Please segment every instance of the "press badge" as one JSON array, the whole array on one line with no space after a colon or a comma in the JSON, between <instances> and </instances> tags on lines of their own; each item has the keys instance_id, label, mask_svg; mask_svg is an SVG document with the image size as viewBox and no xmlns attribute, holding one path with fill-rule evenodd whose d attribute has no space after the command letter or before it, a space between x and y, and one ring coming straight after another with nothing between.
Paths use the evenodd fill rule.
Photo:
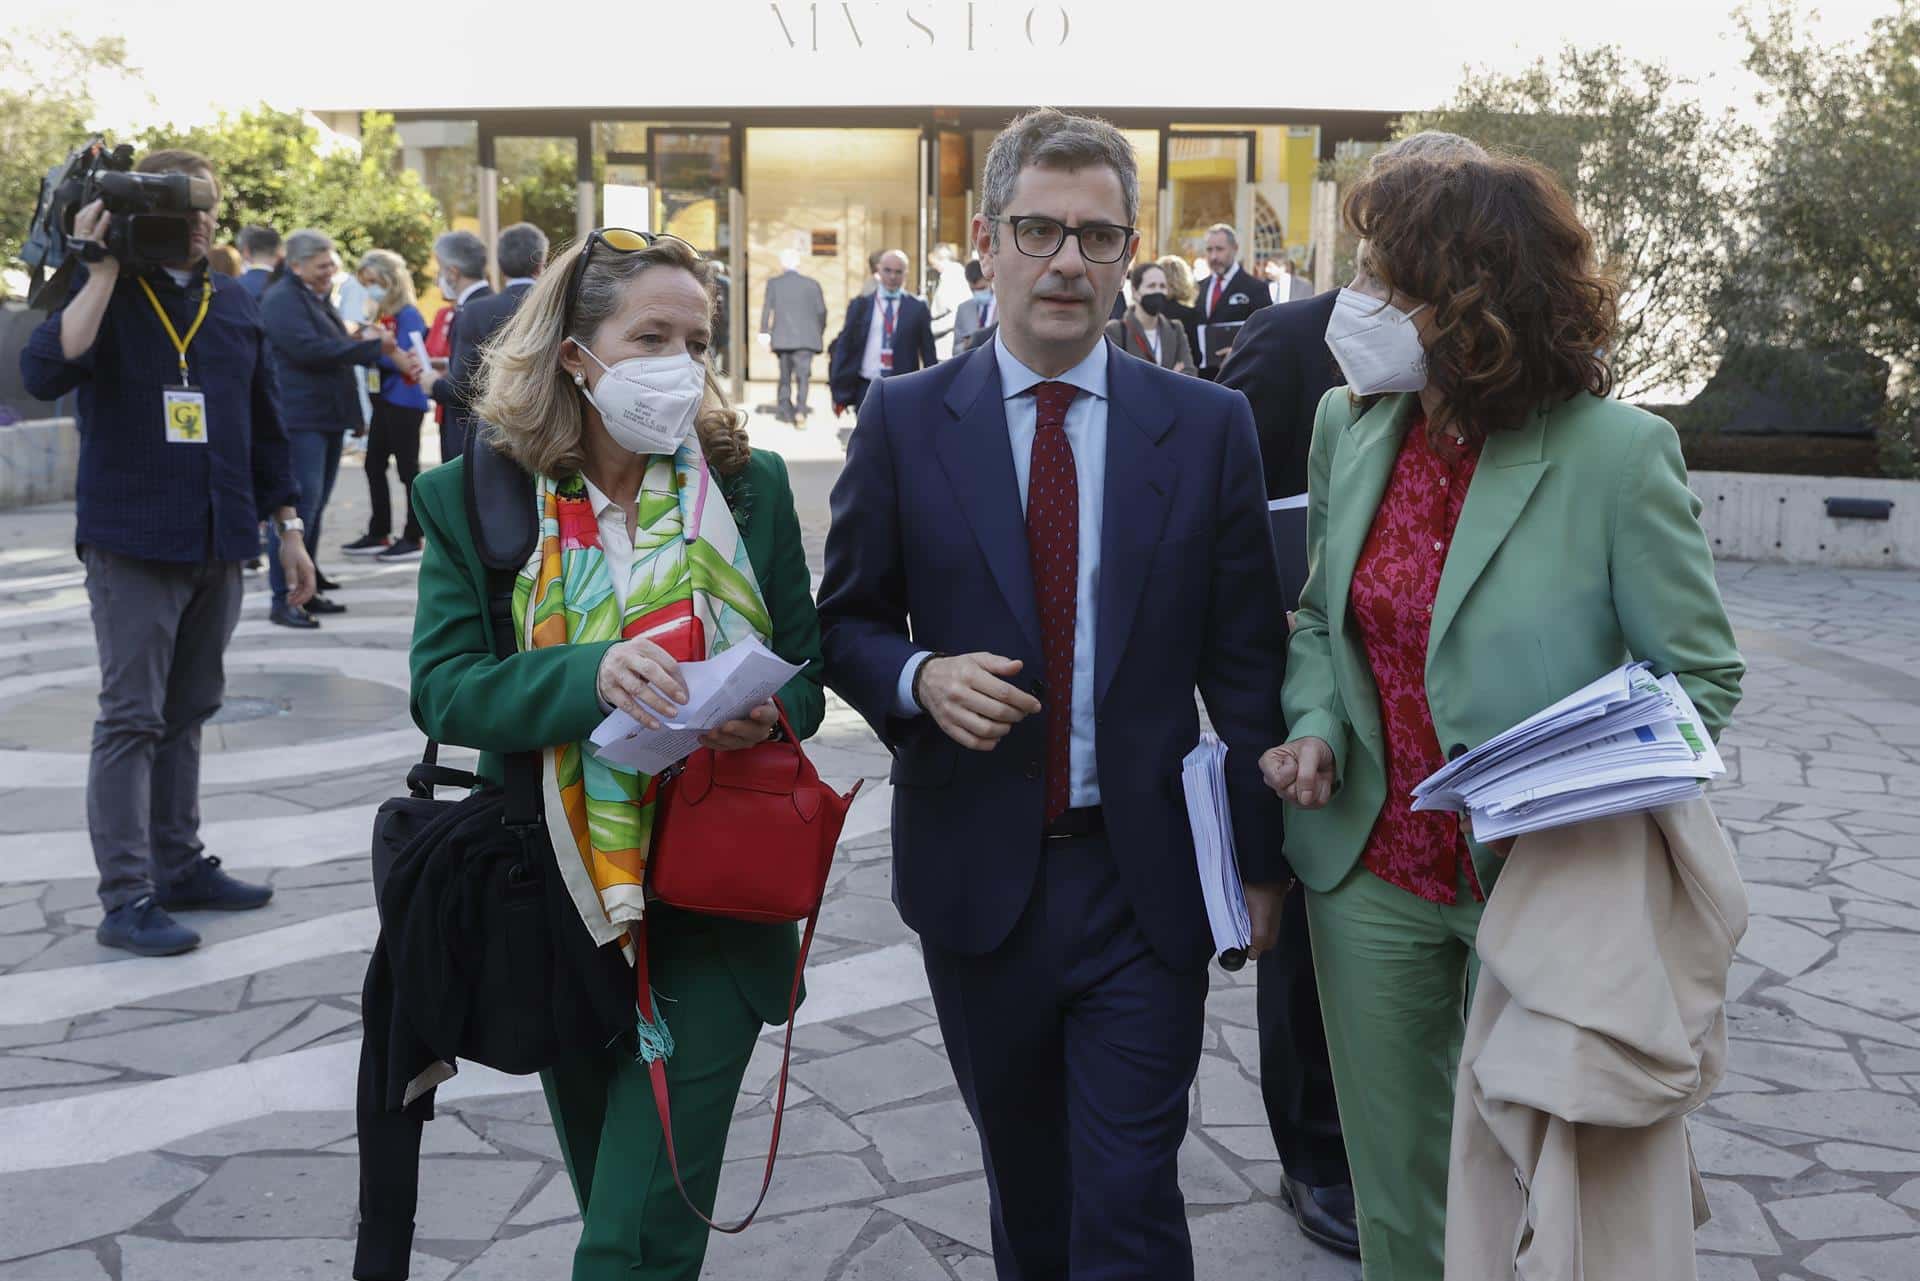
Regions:
<instances>
[{"instance_id":1,"label":"press badge","mask_svg":"<svg viewBox=\"0 0 1920 1281\"><path fill-rule=\"evenodd\" d=\"M883 347L880 353L880 367L883 372L888 372L892 371L894 354L891 349Z\"/></svg>"},{"instance_id":2,"label":"press badge","mask_svg":"<svg viewBox=\"0 0 1920 1281\"><path fill-rule=\"evenodd\" d=\"M202 444L207 443L206 397L201 390L188 386L171 386L163 389L163 402L166 427L166 438L169 443Z\"/></svg>"}]
</instances>

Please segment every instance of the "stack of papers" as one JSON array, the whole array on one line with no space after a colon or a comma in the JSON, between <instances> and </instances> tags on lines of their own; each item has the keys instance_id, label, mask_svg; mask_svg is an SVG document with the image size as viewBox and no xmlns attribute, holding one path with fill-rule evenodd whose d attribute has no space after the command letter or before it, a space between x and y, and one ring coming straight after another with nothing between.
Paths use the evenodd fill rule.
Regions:
<instances>
[{"instance_id":1,"label":"stack of papers","mask_svg":"<svg viewBox=\"0 0 1920 1281\"><path fill-rule=\"evenodd\" d=\"M1706 779L1725 774L1725 766L1688 695L1674 676L1654 677L1645 663L1627 664L1452 761L1415 788L1413 809L1465 812L1470 817L1474 836L1482 842L1623 813L1642 811L1691 799L1702 791Z\"/></svg>"},{"instance_id":2,"label":"stack of papers","mask_svg":"<svg viewBox=\"0 0 1920 1281\"><path fill-rule=\"evenodd\" d=\"M673 719L662 721L662 730L648 730L629 714L616 708L589 738L597 758L618 767L647 775L659 774L696 751L701 734L739 718L766 702L801 670L804 665L787 663L751 636L709 660L679 664L679 671L690 698Z\"/></svg>"},{"instance_id":3,"label":"stack of papers","mask_svg":"<svg viewBox=\"0 0 1920 1281\"><path fill-rule=\"evenodd\" d=\"M1203 896L1220 963L1230 971L1244 966L1251 935L1248 911L1237 863L1224 769L1228 749L1214 734L1204 733L1195 749L1183 761L1182 780Z\"/></svg>"}]
</instances>

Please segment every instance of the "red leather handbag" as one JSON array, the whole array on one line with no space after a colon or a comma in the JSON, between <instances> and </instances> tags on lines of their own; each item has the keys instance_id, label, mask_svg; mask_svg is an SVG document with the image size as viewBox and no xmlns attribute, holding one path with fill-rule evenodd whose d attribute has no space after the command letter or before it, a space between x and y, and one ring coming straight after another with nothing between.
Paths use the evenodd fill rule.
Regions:
<instances>
[{"instance_id":1,"label":"red leather handbag","mask_svg":"<svg viewBox=\"0 0 1920 1281\"><path fill-rule=\"evenodd\" d=\"M718 1225L694 1205L682 1183L674 1147L664 1059L648 1064L664 1141L675 1180L690 1209L712 1229L727 1233L742 1232L756 1217L769 1189L781 1133L796 1008L804 966L814 933L835 848L849 808L861 785L842 796L821 780L780 707L781 738L735 753L699 749L661 789L647 869L648 887L654 900L688 911L762 923L806 921L791 988L776 1110L761 1191L753 1209L736 1225ZM637 1003L649 1023L656 1019L648 965L645 919L636 932Z\"/></svg>"}]
</instances>

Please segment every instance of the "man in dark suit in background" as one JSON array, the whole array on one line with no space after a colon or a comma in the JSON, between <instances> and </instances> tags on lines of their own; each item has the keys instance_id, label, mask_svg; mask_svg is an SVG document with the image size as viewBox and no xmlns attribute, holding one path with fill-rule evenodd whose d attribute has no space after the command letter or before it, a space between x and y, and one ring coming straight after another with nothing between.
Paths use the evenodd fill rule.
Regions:
<instances>
[{"instance_id":1,"label":"man in dark suit in background","mask_svg":"<svg viewBox=\"0 0 1920 1281\"><path fill-rule=\"evenodd\" d=\"M545 233L531 223L521 222L502 230L497 243L497 260L505 279L502 291L496 294L486 283L484 246L478 237L464 231L445 234L436 243L435 252L442 262L442 292L458 300L450 335L451 351L445 376L426 371L420 383L429 396L446 408L441 433L443 462L463 453L474 424L470 408L484 346L516 311L545 265L549 246ZM476 283L466 273L472 268L481 273Z\"/></svg>"},{"instance_id":2,"label":"man in dark suit in background","mask_svg":"<svg viewBox=\"0 0 1920 1281\"><path fill-rule=\"evenodd\" d=\"M903 251L889 250L880 257L876 290L849 301L843 327L830 348L829 381L836 416L863 403L869 384L880 379L909 373L938 363L928 304L904 290L909 261ZM851 431L843 428L843 441Z\"/></svg>"},{"instance_id":3,"label":"man in dark suit in background","mask_svg":"<svg viewBox=\"0 0 1920 1281\"><path fill-rule=\"evenodd\" d=\"M1339 291L1333 289L1319 296L1260 309L1246 322L1216 378L1219 383L1244 393L1252 406L1261 444L1267 494L1270 499L1299 495L1307 489L1307 462L1315 411L1326 390L1345 381L1324 340Z\"/></svg>"},{"instance_id":4,"label":"man in dark suit in background","mask_svg":"<svg viewBox=\"0 0 1920 1281\"><path fill-rule=\"evenodd\" d=\"M275 277L283 256L282 236L272 228L259 224L251 224L241 229L237 238L237 247L244 261L244 269L239 278L240 283L257 304Z\"/></svg>"},{"instance_id":5,"label":"man in dark suit in background","mask_svg":"<svg viewBox=\"0 0 1920 1281\"><path fill-rule=\"evenodd\" d=\"M1262 793L1255 762L1278 730L1286 637L1251 416L1242 397L1127 356L1103 338L1107 315L1137 244L1138 176L1132 145L1106 122L1041 109L1012 122L989 149L973 235L995 283L1000 322L993 340L922 374L882 381L867 394L833 501L820 606L827 683L862 714L894 753L894 897L918 936L946 1048L983 1148L995 1262L1001 1281L1194 1280L1194 1264L1176 1168L1202 1045L1212 941L1179 781L1180 763L1199 738L1196 686L1221 739L1256 955L1271 944L1287 872L1274 796Z\"/></svg>"},{"instance_id":6,"label":"man in dark suit in background","mask_svg":"<svg viewBox=\"0 0 1920 1281\"><path fill-rule=\"evenodd\" d=\"M1269 1122L1284 1169L1282 1196L1306 1236L1347 1255L1359 1256L1354 1202L1314 973L1303 890L1296 886L1286 899L1278 944L1257 961L1260 1078ZM1316 297L1260 309L1245 324L1217 377L1220 386L1243 392L1251 406L1261 445L1266 495L1270 499L1299 495L1307 489L1307 459L1316 410L1325 392L1345 382L1324 340L1338 291Z\"/></svg>"},{"instance_id":7,"label":"man in dark suit in background","mask_svg":"<svg viewBox=\"0 0 1920 1281\"><path fill-rule=\"evenodd\" d=\"M1257 310L1270 306L1272 299L1267 286L1239 265L1237 233L1228 224L1215 224L1206 232L1205 255L1210 270L1206 278L1196 282L1195 319L1189 326L1190 345L1203 378L1216 379L1222 361L1233 343L1234 331L1218 327L1247 321Z\"/></svg>"}]
</instances>

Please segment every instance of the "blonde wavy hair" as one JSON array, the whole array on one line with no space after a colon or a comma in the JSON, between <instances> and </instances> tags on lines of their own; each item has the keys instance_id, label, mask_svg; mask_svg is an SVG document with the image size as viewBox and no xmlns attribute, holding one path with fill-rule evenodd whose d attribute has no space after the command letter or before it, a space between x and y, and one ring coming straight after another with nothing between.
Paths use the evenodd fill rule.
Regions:
<instances>
[{"instance_id":1,"label":"blonde wavy hair","mask_svg":"<svg viewBox=\"0 0 1920 1281\"><path fill-rule=\"evenodd\" d=\"M1169 292L1175 302L1183 306L1191 306L1197 295L1193 276L1189 264L1177 255L1169 254L1156 259L1157 264L1167 276Z\"/></svg>"},{"instance_id":2,"label":"blonde wavy hair","mask_svg":"<svg viewBox=\"0 0 1920 1281\"><path fill-rule=\"evenodd\" d=\"M404 260L396 252L382 249L373 249L366 252L359 262L356 274L373 274L385 290L376 314L381 318L393 317L406 306L417 306L417 299L410 273Z\"/></svg>"},{"instance_id":3,"label":"blonde wavy hair","mask_svg":"<svg viewBox=\"0 0 1920 1281\"><path fill-rule=\"evenodd\" d=\"M587 346L602 322L618 311L626 287L648 269L671 268L690 272L702 285L711 301L715 298L717 267L680 240L662 237L644 249L623 253L600 250L586 263L571 315L562 315L568 282L581 251L579 243L562 252L545 269L512 318L484 349L475 407L496 447L532 472L557 479L577 474L585 459L586 401L559 360L568 338ZM708 367L706 374L706 397L694 424L710 469L724 477L738 475L748 464L750 449L742 415L731 406Z\"/></svg>"}]
</instances>

